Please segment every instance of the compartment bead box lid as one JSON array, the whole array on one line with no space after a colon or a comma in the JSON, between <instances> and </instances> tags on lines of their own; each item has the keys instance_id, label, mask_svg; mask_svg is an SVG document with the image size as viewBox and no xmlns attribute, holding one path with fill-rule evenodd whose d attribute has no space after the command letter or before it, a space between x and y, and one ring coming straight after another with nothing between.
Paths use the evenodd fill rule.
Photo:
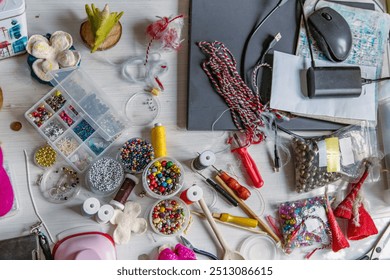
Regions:
<instances>
[{"instance_id":1,"label":"compartment bead box lid","mask_svg":"<svg viewBox=\"0 0 390 280\"><path fill-rule=\"evenodd\" d=\"M125 121L116 112L106 99L106 95L101 91L96 88L93 82L86 73L79 68L75 68L70 74L63 76L63 80L57 80L61 75L53 75L58 84L25 113L26 118L58 153L63 156L70 165L80 172L85 171L89 164L106 151L125 128Z\"/></svg>"}]
</instances>

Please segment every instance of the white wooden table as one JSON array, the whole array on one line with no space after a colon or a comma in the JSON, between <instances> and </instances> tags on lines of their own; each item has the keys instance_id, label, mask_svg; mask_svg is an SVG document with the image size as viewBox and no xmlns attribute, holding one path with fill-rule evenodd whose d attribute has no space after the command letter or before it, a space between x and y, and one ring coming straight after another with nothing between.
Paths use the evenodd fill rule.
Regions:
<instances>
[{"instance_id":1,"label":"white wooden table","mask_svg":"<svg viewBox=\"0 0 390 280\"><path fill-rule=\"evenodd\" d=\"M40 84L30 76L30 71L27 64L27 55L0 60L0 85L4 94L4 107L0 112L0 138L5 157L13 172L13 183L20 206L18 213L12 217L0 220L0 239L5 239L21 235L27 231L31 225L37 221L28 192L23 149L26 149L30 157L31 182L38 209L53 236L65 230L79 226L99 226L93 219L82 216L80 211L83 200L92 195L84 185L80 195L75 199L64 204L53 204L44 199L35 183L42 170L34 165L31 159L35 149L46 143L38 133L24 118L24 113L50 90L49 86ZM181 14L186 16L183 37L187 39L187 27L189 0L140 0L92 1L96 6L102 8L107 1L112 11L125 11L121 21L123 28L122 38L113 49L103 52L91 54L83 44L79 34L80 25L86 18L84 4L91 1L83 1L27 0L28 35L51 33L58 30L69 32L73 36L75 48L80 51L82 56L81 68L88 73L100 88L107 94L118 111L123 113L123 105L131 95L141 91L143 86L130 84L121 77L118 67L110 65L106 60L119 63L132 56L144 54L147 43L145 29L148 24L155 20L155 16L167 16ZM158 97L161 103L161 112L157 120L166 126L168 154L182 162L186 172L185 183L187 187L195 183L207 188L202 179L190 170L189 165L199 152L206 150L220 151L227 147L223 144L228 134L223 132L195 132L186 130L187 44L185 39L182 49L177 53L164 53L163 58L169 62L169 72L162 77L166 90ZM251 188L253 194L248 203L258 215L273 214L278 203L288 200L295 200L304 197L294 192L294 176L293 165L291 161L276 174L272 169L272 143L265 143L248 148L258 165L266 185L258 192ZM156 249L163 244L176 244L179 240L175 238L162 238L151 234L149 229L147 234L140 236L134 235L128 245L117 246L118 259L137 259L139 255L148 254L151 258L155 257ZM193 244L221 256L221 251L209 229L208 223L193 216L193 222L186 236ZM323 259L333 259L356 258L365 252L377 238L373 237L359 242L351 242L351 247L337 254L324 250L315 254L312 258ZM240 167L238 159L229 150L217 154L217 166L235 173L241 182L246 182ZM382 201L381 192L384 187L380 182L366 187L365 191L369 194L371 208L377 213L381 212L390 215L390 207ZM151 126L146 127L129 127L117 141L110 153L115 154L118 147L128 139L139 136L149 140ZM240 245L251 233L221 225L224 236L232 247L239 250ZM143 206L143 217L154 200L146 197L141 199L136 194L143 188L140 183L129 199L138 201ZM237 215L244 215L240 209L231 207L218 197L215 209ZM277 259L301 259L308 251L298 250L291 255L278 254ZM22 131L15 132L9 128L12 121L20 121L23 125ZM375 222L380 230L389 220L382 215ZM113 228L106 224L101 230L112 233ZM262 203L260 193L266 202ZM390 255L389 248L384 252ZM319 190L312 195L323 192ZM101 200L108 201L109 197Z\"/></svg>"}]
</instances>

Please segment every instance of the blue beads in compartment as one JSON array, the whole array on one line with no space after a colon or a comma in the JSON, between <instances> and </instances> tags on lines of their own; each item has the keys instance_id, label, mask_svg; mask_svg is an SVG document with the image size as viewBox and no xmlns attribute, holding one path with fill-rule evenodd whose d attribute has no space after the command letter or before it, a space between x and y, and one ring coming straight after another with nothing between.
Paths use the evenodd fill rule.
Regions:
<instances>
[{"instance_id":1,"label":"blue beads in compartment","mask_svg":"<svg viewBox=\"0 0 390 280\"><path fill-rule=\"evenodd\" d=\"M79 138L83 141L84 141L96 131L94 129L85 119L81 120L79 124L74 127L73 130Z\"/></svg>"},{"instance_id":2,"label":"blue beads in compartment","mask_svg":"<svg viewBox=\"0 0 390 280\"><path fill-rule=\"evenodd\" d=\"M111 141L107 141L102 137L98 134L97 133L90 138L89 138L87 142L86 142L88 146L96 155L100 155L112 142Z\"/></svg>"}]
</instances>

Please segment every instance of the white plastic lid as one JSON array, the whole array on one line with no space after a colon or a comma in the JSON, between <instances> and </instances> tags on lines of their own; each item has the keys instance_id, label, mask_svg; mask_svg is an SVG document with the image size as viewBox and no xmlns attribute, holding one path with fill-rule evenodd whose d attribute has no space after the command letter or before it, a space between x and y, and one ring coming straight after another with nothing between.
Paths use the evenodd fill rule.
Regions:
<instances>
[{"instance_id":1,"label":"white plastic lid","mask_svg":"<svg viewBox=\"0 0 390 280\"><path fill-rule=\"evenodd\" d=\"M272 260L276 258L277 250L277 246L273 239L267 235L259 234L252 236L245 240L242 244L239 252L243 255L246 260Z\"/></svg>"},{"instance_id":2,"label":"white plastic lid","mask_svg":"<svg viewBox=\"0 0 390 280\"><path fill-rule=\"evenodd\" d=\"M0 0L0 20L8 18L22 14L25 10L25 1L23 0L4 0L2 1Z\"/></svg>"}]
</instances>

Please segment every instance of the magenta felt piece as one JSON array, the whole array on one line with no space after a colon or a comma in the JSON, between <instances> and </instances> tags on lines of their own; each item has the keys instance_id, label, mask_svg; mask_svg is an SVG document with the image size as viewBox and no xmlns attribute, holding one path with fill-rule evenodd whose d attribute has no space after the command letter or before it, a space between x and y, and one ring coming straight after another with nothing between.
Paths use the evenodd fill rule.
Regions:
<instances>
[{"instance_id":1,"label":"magenta felt piece","mask_svg":"<svg viewBox=\"0 0 390 280\"><path fill-rule=\"evenodd\" d=\"M8 175L3 165L3 153L1 147L0 150L0 217L5 216L12 208L14 200L14 195L11 183Z\"/></svg>"}]
</instances>

